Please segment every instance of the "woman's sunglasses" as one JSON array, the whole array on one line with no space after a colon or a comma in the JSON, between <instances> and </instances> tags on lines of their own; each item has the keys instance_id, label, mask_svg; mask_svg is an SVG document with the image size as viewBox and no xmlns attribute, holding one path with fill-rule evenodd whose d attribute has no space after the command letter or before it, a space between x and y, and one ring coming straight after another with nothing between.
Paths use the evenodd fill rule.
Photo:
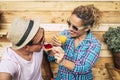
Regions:
<instances>
[{"instance_id":1,"label":"woman's sunglasses","mask_svg":"<svg viewBox=\"0 0 120 80\"><path fill-rule=\"evenodd\" d=\"M77 31L80 30L84 29L84 27L78 27L74 25L68 20L67 19L67 23L70 28L72 25L73 30Z\"/></svg>"}]
</instances>

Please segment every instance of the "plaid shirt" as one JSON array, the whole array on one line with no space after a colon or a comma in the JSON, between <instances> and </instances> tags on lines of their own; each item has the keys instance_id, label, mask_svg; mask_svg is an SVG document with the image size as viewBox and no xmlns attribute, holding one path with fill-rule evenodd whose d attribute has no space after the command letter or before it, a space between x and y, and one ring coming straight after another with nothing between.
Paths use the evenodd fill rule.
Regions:
<instances>
[{"instance_id":1,"label":"plaid shirt","mask_svg":"<svg viewBox=\"0 0 120 80\"><path fill-rule=\"evenodd\" d=\"M96 62L99 56L100 51L101 47L101 43L92 35L91 31L89 31L87 36L85 40L83 40L74 50L74 38L70 38L70 35L69 31L66 30L64 31L60 34L68 36L67 37L67 42L61 47L64 49L65 53L65 59L69 60L75 63L75 66L73 70L70 70L65 67L61 65L59 65L58 74L56 78L54 79L57 80L91 80L93 79L92 72L92 68L93 66Z\"/></svg>"}]
</instances>

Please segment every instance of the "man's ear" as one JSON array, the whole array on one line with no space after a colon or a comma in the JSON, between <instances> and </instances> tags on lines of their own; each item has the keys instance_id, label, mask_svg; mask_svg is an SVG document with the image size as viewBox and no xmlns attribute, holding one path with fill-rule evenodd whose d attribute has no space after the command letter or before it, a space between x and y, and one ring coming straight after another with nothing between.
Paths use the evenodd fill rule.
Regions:
<instances>
[{"instance_id":1,"label":"man's ear","mask_svg":"<svg viewBox=\"0 0 120 80\"><path fill-rule=\"evenodd\" d=\"M89 24L86 29L85 27L85 30L86 32L90 30L91 28L91 26Z\"/></svg>"},{"instance_id":2,"label":"man's ear","mask_svg":"<svg viewBox=\"0 0 120 80\"><path fill-rule=\"evenodd\" d=\"M26 50L29 50L29 47L31 46L28 45L24 46L25 51Z\"/></svg>"}]
</instances>

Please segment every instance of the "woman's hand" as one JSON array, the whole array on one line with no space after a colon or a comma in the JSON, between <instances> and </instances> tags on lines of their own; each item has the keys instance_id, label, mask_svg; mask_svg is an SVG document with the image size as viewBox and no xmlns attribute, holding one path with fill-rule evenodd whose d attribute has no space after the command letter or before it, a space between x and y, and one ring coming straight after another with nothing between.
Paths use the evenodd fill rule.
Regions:
<instances>
[{"instance_id":1,"label":"woman's hand","mask_svg":"<svg viewBox=\"0 0 120 80\"><path fill-rule=\"evenodd\" d=\"M59 40L57 35L55 35L54 37L53 35L52 42L54 46L61 46L62 44L60 40Z\"/></svg>"},{"instance_id":2,"label":"woman's hand","mask_svg":"<svg viewBox=\"0 0 120 80\"><path fill-rule=\"evenodd\" d=\"M55 59L56 57L56 63L59 63L57 64L61 63L64 58L64 52L62 48L60 47L53 47L52 50L55 54L54 55Z\"/></svg>"}]
</instances>

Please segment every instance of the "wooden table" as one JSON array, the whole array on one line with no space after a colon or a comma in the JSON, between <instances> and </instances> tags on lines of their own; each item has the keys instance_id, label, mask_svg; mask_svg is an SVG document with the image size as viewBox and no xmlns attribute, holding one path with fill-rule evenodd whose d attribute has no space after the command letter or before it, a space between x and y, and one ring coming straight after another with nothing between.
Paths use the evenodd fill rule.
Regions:
<instances>
[{"instance_id":1,"label":"wooden table","mask_svg":"<svg viewBox=\"0 0 120 80\"><path fill-rule=\"evenodd\" d=\"M118 71L118 70L114 68L113 64L107 63L105 65L108 72L112 80L120 80L120 71Z\"/></svg>"}]
</instances>

